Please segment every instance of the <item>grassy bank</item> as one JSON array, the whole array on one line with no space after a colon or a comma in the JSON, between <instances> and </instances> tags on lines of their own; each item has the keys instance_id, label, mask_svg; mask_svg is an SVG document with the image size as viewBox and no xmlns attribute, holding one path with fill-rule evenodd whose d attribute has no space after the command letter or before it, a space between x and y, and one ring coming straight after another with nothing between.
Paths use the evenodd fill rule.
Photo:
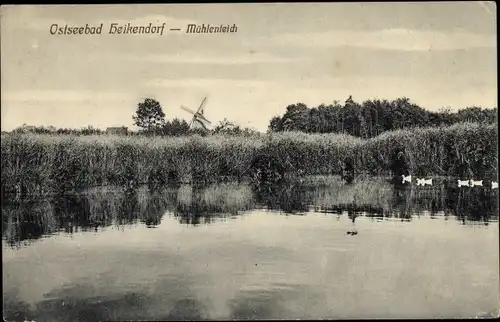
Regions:
<instances>
[{"instance_id":1,"label":"grassy bank","mask_svg":"<svg viewBox=\"0 0 500 322\"><path fill-rule=\"evenodd\" d=\"M496 125L482 125L471 123L463 123L448 127L390 131L371 139L362 139L346 135L328 134L310 134L290 132L254 137L223 136L157 137L126 137L102 135L85 136L17 134L1 134L2 192L14 191L19 187L27 193L42 193L84 189L92 186L109 185L128 185L147 184L152 188L171 182L214 182L223 180L278 181L286 176L295 177L300 174L309 175L342 175L349 169L355 175L391 175L395 170L395 158L404 159L404 165L415 175L431 175L481 178L487 180L497 180L498 131Z\"/></svg>"}]
</instances>

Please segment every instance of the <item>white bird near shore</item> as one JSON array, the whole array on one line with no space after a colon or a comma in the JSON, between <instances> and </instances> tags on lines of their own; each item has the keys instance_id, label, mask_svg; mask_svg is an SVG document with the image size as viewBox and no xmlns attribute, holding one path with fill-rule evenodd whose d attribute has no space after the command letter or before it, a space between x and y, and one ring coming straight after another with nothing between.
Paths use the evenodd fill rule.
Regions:
<instances>
[{"instance_id":1,"label":"white bird near shore","mask_svg":"<svg viewBox=\"0 0 500 322\"><path fill-rule=\"evenodd\" d=\"M430 179L426 179L422 178L422 179L417 178L417 185L425 186L426 184L428 185L432 185L432 178Z\"/></svg>"},{"instance_id":2,"label":"white bird near shore","mask_svg":"<svg viewBox=\"0 0 500 322\"><path fill-rule=\"evenodd\" d=\"M483 184L483 180L475 181L471 179L470 181L470 185L471 187L476 186L482 186Z\"/></svg>"},{"instance_id":3,"label":"white bird near shore","mask_svg":"<svg viewBox=\"0 0 500 322\"><path fill-rule=\"evenodd\" d=\"M469 187L469 180L460 180L459 178L458 183L458 187L460 187L464 186Z\"/></svg>"},{"instance_id":4,"label":"white bird near shore","mask_svg":"<svg viewBox=\"0 0 500 322\"><path fill-rule=\"evenodd\" d=\"M405 176L406 175L402 175L402 183L408 182L411 183L412 177L411 175Z\"/></svg>"},{"instance_id":5,"label":"white bird near shore","mask_svg":"<svg viewBox=\"0 0 500 322\"><path fill-rule=\"evenodd\" d=\"M492 184L492 189L498 188L498 182L493 181Z\"/></svg>"}]
</instances>

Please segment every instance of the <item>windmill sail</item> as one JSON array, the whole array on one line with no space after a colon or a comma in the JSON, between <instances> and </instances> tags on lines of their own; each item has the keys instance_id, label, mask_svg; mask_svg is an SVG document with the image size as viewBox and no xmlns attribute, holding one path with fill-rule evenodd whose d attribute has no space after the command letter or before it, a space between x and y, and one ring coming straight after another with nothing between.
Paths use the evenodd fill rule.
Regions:
<instances>
[{"instance_id":1,"label":"windmill sail","mask_svg":"<svg viewBox=\"0 0 500 322\"><path fill-rule=\"evenodd\" d=\"M207 129L207 125L205 124L211 124L211 122L205 118L204 113L204 108L207 98L208 97L205 97L196 111L191 110L191 109L181 105L181 109L182 109L193 115L193 116L190 123L190 128L202 128L206 130Z\"/></svg>"},{"instance_id":2,"label":"windmill sail","mask_svg":"<svg viewBox=\"0 0 500 322\"><path fill-rule=\"evenodd\" d=\"M204 112L204 107L207 97L205 97L199 107L197 113L201 114L202 116Z\"/></svg>"},{"instance_id":3,"label":"windmill sail","mask_svg":"<svg viewBox=\"0 0 500 322\"><path fill-rule=\"evenodd\" d=\"M212 123L208 120L202 115L198 115L196 116L197 120L198 120L205 123L211 124Z\"/></svg>"},{"instance_id":4,"label":"windmill sail","mask_svg":"<svg viewBox=\"0 0 500 322\"><path fill-rule=\"evenodd\" d=\"M196 115L196 112L186 107L181 105L181 109L182 109L194 115L195 113Z\"/></svg>"}]
</instances>

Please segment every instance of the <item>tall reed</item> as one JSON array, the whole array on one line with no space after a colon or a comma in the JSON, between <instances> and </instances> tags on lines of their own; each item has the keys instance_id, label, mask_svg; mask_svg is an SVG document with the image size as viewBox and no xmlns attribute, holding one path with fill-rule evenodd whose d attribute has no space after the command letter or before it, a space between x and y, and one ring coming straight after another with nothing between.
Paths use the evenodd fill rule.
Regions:
<instances>
[{"instance_id":1,"label":"tall reed","mask_svg":"<svg viewBox=\"0 0 500 322\"><path fill-rule=\"evenodd\" d=\"M49 193L73 190L82 190L92 186L111 185L147 184L152 188L175 182L197 182L206 183L228 180L246 181L251 180L277 182L288 176L293 178L303 175L330 175L343 174L348 167L357 175L392 175L395 151L403 154L410 172L422 176L432 175L482 178L486 180L497 180L498 148L498 131L496 126L464 123L442 128L429 128L393 131L366 140L346 135L332 134L311 134L288 132L252 137L227 136L153 137L129 137L104 135L86 136L30 134L1 134L1 180L2 193L22 189L27 193Z\"/></svg>"}]
</instances>

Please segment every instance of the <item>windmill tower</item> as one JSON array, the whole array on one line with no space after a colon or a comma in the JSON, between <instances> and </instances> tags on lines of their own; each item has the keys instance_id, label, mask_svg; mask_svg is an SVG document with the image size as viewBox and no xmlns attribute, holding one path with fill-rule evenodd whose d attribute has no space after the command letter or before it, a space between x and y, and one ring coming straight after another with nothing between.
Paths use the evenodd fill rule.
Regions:
<instances>
[{"instance_id":1,"label":"windmill tower","mask_svg":"<svg viewBox=\"0 0 500 322\"><path fill-rule=\"evenodd\" d=\"M207 97L205 97L196 111L194 111L186 107L181 105L181 109L182 109L193 115L193 116L189 125L190 129L197 128L202 128L206 130L207 130L207 125L205 124L211 124L211 122L205 118L204 113L204 107Z\"/></svg>"}]
</instances>

